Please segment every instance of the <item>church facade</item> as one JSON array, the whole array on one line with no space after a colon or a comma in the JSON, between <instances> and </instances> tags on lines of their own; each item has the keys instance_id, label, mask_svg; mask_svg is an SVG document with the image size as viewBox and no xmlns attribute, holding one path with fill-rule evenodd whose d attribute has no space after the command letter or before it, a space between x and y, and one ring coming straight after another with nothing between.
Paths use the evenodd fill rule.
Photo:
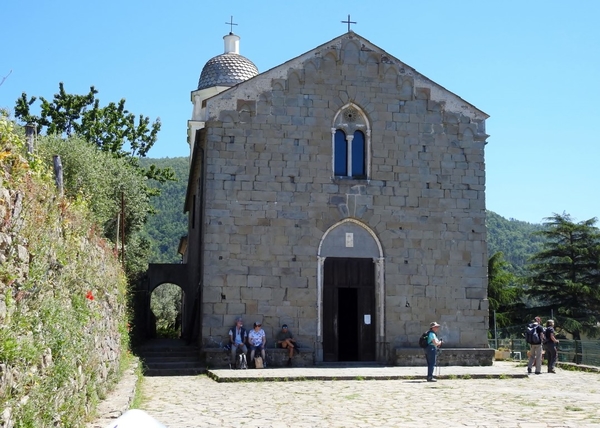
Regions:
<instances>
[{"instance_id":1,"label":"church facade","mask_svg":"<svg viewBox=\"0 0 600 428\"><path fill-rule=\"evenodd\" d=\"M313 349L315 362L372 361L395 364L402 349L417 350L418 336L434 321L439 322L446 347L461 349L488 348L487 257L485 215L485 120L489 116L356 33L351 31L261 74L253 63L239 54L239 36L225 35L225 53L210 60L204 67L197 90L192 92L193 113L187 127L191 152L191 169L184 210L189 213L189 233L182 252L187 281L197 288L195 314L191 316L191 299L184 320L195 323L194 330L199 342L209 347L213 337L225 338L236 317L243 316L247 327L260 320L271 346L281 324L288 324L302 345Z\"/></svg>"}]
</instances>

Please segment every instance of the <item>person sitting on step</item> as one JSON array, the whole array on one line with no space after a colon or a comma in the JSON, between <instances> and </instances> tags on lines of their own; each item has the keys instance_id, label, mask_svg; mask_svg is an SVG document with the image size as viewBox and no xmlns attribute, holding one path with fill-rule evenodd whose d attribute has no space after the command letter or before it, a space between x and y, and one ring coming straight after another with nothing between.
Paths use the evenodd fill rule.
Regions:
<instances>
[{"instance_id":1,"label":"person sitting on step","mask_svg":"<svg viewBox=\"0 0 600 428\"><path fill-rule=\"evenodd\" d=\"M229 335L231 347L231 368L235 368L236 364L236 355L239 349L244 355L249 351L246 346L247 336L247 332L245 328L243 328L243 321L241 317L237 317L235 321L235 325L229 330Z\"/></svg>"},{"instance_id":2,"label":"person sitting on step","mask_svg":"<svg viewBox=\"0 0 600 428\"><path fill-rule=\"evenodd\" d=\"M255 351L260 350L263 363L265 362L265 353L266 335L264 331L261 327L261 321L254 322L254 328L249 332L248 337L248 342L250 346L250 362L254 361Z\"/></svg>"},{"instance_id":3,"label":"person sitting on step","mask_svg":"<svg viewBox=\"0 0 600 428\"><path fill-rule=\"evenodd\" d=\"M294 354L294 350L299 351L296 341L293 336L293 335L289 330L287 324L283 324L281 331L278 332L276 339L276 346L284 349L288 349L288 361L287 365L291 367L292 365L292 359Z\"/></svg>"}]
</instances>

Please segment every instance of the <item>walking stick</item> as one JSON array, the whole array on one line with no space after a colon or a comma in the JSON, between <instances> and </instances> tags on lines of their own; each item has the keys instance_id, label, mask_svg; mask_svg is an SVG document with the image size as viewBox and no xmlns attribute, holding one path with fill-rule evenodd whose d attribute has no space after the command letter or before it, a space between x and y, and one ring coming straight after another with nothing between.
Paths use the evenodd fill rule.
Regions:
<instances>
[{"instance_id":1,"label":"walking stick","mask_svg":"<svg viewBox=\"0 0 600 428\"><path fill-rule=\"evenodd\" d=\"M439 359L441 355L442 351L441 348L441 344L440 347L437 348L436 353L436 363L437 373L436 377L438 377L439 379L440 373L440 368Z\"/></svg>"}]
</instances>

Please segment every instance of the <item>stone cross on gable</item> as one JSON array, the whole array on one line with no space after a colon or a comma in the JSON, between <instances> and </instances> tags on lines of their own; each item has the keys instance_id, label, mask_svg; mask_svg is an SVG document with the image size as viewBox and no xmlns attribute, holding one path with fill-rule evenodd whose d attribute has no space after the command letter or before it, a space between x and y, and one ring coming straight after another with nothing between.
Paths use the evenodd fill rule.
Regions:
<instances>
[{"instance_id":1,"label":"stone cross on gable","mask_svg":"<svg viewBox=\"0 0 600 428\"><path fill-rule=\"evenodd\" d=\"M238 25L237 23L233 23L233 16L230 17L230 22L227 22L224 24L229 25L230 25L230 34L233 34L232 30L234 25L236 26Z\"/></svg>"},{"instance_id":2,"label":"stone cross on gable","mask_svg":"<svg viewBox=\"0 0 600 428\"><path fill-rule=\"evenodd\" d=\"M352 31L351 30L351 29L350 25L352 24L356 24L358 23L350 20L350 16L348 13L348 16L347 21L340 21L343 23L347 23L348 25L348 32Z\"/></svg>"}]
</instances>

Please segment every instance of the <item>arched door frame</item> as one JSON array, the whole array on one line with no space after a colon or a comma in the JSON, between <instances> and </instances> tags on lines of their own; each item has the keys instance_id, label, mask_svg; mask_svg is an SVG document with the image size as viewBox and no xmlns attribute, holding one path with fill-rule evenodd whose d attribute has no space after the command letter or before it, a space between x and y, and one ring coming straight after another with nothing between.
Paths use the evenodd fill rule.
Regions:
<instances>
[{"instance_id":1,"label":"arched door frame","mask_svg":"<svg viewBox=\"0 0 600 428\"><path fill-rule=\"evenodd\" d=\"M337 254L325 254L324 249L324 244L331 233L337 228L343 225L350 223L363 229L371 236L376 244L377 254L368 254L360 253L348 257L367 258L372 258L375 265L375 282L376 288L375 292L376 302L377 338L376 348L378 353L377 360L385 358L381 346L385 341L385 267L383 251L381 244L377 236L369 227L357 220L351 218L347 218L333 225L323 234L318 249L317 258L317 343L319 351L318 360L322 362L323 326L323 297L324 269L325 259L328 257L333 257Z\"/></svg>"}]
</instances>

